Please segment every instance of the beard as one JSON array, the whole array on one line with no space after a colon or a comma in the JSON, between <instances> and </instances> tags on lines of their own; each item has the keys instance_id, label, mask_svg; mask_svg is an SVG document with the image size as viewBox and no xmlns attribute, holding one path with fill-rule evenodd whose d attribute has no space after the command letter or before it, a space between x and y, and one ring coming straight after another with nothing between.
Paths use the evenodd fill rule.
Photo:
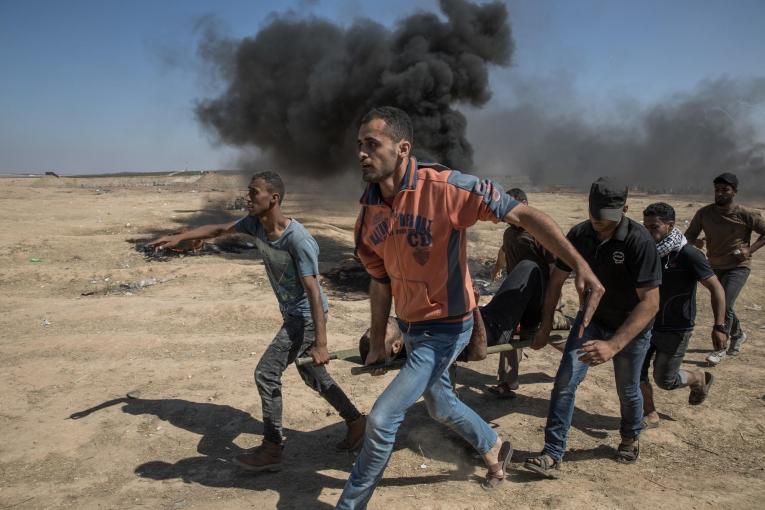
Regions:
<instances>
[{"instance_id":1,"label":"beard","mask_svg":"<svg viewBox=\"0 0 765 510\"><path fill-rule=\"evenodd\" d=\"M715 198L715 205L720 206L725 206L729 205L732 201L732 198L726 198L728 197L722 198L723 197L719 198Z\"/></svg>"},{"instance_id":2,"label":"beard","mask_svg":"<svg viewBox=\"0 0 765 510\"><path fill-rule=\"evenodd\" d=\"M369 183L378 183L391 176L395 173L395 166L392 168L394 169L384 170L370 168L367 172L366 169L362 169L362 181Z\"/></svg>"},{"instance_id":3,"label":"beard","mask_svg":"<svg viewBox=\"0 0 765 510\"><path fill-rule=\"evenodd\" d=\"M376 173L373 171L369 172L363 172L362 175L362 180L367 183L378 183L383 177L378 173Z\"/></svg>"}]
</instances>

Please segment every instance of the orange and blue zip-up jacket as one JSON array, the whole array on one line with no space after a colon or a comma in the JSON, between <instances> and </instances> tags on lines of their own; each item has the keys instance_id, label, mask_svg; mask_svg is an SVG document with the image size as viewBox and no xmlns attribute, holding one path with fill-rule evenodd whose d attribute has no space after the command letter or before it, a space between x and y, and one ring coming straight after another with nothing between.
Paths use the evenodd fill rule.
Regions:
<instances>
[{"instance_id":1,"label":"orange and blue zip-up jacket","mask_svg":"<svg viewBox=\"0 0 765 510\"><path fill-rule=\"evenodd\" d=\"M497 184L432 163L419 163L411 157L399 190L390 206L384 201L378 184L369 183L360 201L362 207L356 222L356 252L371 277L379 281L390 283L397 316L407 323L427 322L461 318L476 307L471 278L467 268L466 243L466 229L480 220L498 222L518 204Z\"/></svg>"}]
</instances>

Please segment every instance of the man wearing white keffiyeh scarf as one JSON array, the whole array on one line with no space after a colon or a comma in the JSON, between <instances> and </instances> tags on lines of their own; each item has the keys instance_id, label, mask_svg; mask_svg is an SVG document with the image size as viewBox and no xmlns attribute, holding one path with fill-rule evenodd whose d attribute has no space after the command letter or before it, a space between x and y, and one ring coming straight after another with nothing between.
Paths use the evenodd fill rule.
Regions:
<instances>
[{"instance_id":1,"label":"man wearing white keffiyeh scarf","mask_svg":"<svg viewBox=\"0 0 765 510\"><path fill-rule=\"evenodd\" d=\"M652 387L649 381L648 370L653 358L653 380L661 389L672 390L686 386L690 387L689 404L698 405L705 400L714 378L711 373L697 370L691 371L680 368L694 327L696 282L700 283L710 291L715 322L712 332L712 338L716 351L724 349L727 339L725 321L725 304L724 291L705 256L696 248L688 244L686 238L675 226L675 210L667 203L654 203L644 210L644 224L656 242L656 247L662 263L662 284L660 290L660 308L654 323L650 348L646 356L641 377L641 389L644 401L645 426L651 428L659 426L659 417L654 405Z\"/></svg>"},{"instance_id":2,"label":"man wearing white keffiyeh scarf","mask_svg":"<svg viewBox=\"0 0 765 510\"><path fill-rule=\"evenodd\" d=\"M673 226L672 229L666 237L657 242L657 249L659 256L663 258L670 254L671 252L678 251L687 244L687 240L680 230Z\"/></svg>"}]
</instances>

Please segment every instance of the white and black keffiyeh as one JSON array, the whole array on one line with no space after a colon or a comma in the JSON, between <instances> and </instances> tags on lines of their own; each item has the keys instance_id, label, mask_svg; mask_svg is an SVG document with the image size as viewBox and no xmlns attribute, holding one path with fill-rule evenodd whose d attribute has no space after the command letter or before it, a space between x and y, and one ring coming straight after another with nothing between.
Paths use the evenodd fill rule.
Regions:
<instances>
[{"instance_id":1,"label":"white and black keffiyeh","mask_svg":"<svg viewBox=\"0 0 765 510\"><path fill-rule=\"evenodd\" d=\"M660 257L662 258L674 251L679 251L683 246L687 244L687 241L684 235L674 226L673 230L663 239L657 243L657 250Z\"/></svg>"}]
</instances>

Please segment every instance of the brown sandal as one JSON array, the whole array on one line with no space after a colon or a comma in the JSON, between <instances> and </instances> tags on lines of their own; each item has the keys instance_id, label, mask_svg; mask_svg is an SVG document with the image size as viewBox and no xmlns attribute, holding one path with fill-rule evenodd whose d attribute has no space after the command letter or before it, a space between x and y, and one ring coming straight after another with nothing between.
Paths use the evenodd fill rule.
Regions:
<instances>
[{"instance_id":1,"label":"brown sandal","mask_svg":"<svg viewBox=\"0 0 765 510\"><path fill-rule=\"evenodd\" d=\"M498 462L493 464L489 467L485 478L481 485L483 489L488 490L493 489L503 482L507 474L507 466L512 456L513 452L512 444L508 441L504 441L501 446L498 456Z\"/></svg>"},{"instance_id":2,"label":"brown sandal","mask_svg":"<svg viewBox=\"0 0 765 510\"><path fill-rule=\"evenodd\" d=\"M692 387L690 392L688 401L690 405L699 405L705 401L708 395L711 386L715 381L714 375L710 373L705 371L703 376L705 377L704 384L697 388Z\"/></svg>"},{"instance_id":3,"label":"brown sandal","mask_svg":"<svg viewBox=\"0 0 765 510\"><path fill-rule=\"evenodd\" d=\"M547 454L541 453L539 456L527 458L524 464L524 468L537 474L549 479L558 479L560 476L560 469L561 461L554 459Z\"/></svg>"},{"instance_id":4,"label":"brown sandal","mask_svg":"<svg viewBox=\"0 0 765 510\"><path fill-rule=\"evenodd\" d=\"M487 386L486 390L500 399L513 399L517 396L515 391L509 387L508 383L501 383L494 386Z\"/></svg>"},{"instance_id":5,"label":"brown sandal","mask_svg":"<svg viewBox=\"0 0 765 510\"><path fill-rule=\"evenodd\" d=\"M626 464L632 464L636 462L639 456L640 447L638 438L624 438L623 436L622 441L618 447L617 452L616 460L621 463Z\"/></svg>"}]
</instances>

